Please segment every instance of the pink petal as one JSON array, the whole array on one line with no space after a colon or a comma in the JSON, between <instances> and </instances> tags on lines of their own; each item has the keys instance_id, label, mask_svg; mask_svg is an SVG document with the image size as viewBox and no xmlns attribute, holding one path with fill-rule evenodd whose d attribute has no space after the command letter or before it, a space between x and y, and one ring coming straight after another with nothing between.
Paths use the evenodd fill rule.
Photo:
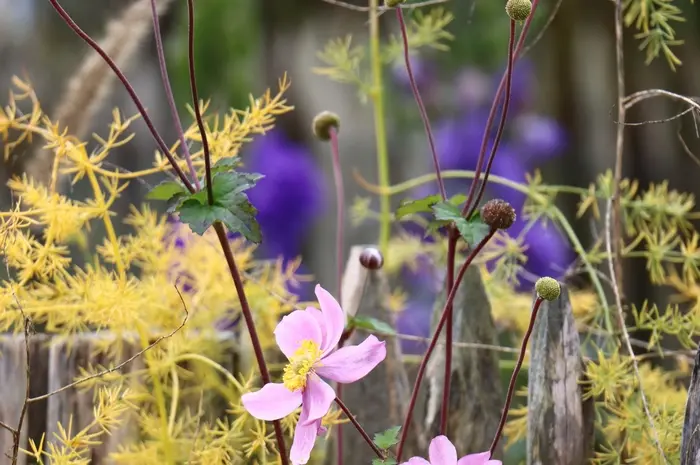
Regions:
<instances>
[{"instance_id":1,"label":"pink petal","mask_svg":"<svg viewBox=\"0 0 700 465\"><path fill-rule=\"evenodd\" d=\"M315 288L315 293L319 302L325 321L326 337L322 349L324 354L327 353L337 345L344 331L346 320L345 314L336 299L326 290L317 284Z\"/></svg>"},{"instance_id":2,"label":"pink petal","mask_svg":"<svg viewBox=\"0 0 700 465\"><path fill-rule=\"evenodd\" d=\"M324 316L322 312L316 308L312 307L306 307L305 311L314 317L321 331L322 341L320 348L323 354L325 350L325 345L328 338L326 332L326 325Z\"/></svg>"},{"instance_id":3,"label":"pink petal","mask_svg":"<svg viewBox=\"0 0 700 465\"><path fill-rule=\"evenodd\" d=\"M296 310L288 315L284 316L277 326L274 332L278 346L289 360L304 340L311 340L315 342L320 346L322 342L322 332L315 318L310 314L301 310Z\"/></svg>"},{"instance_id":4,"label":"pink petal","mask_svg":"<svg viewBox=\"0 0 700 465\"><path fill-rule=\"evenodd\" d=\"M309 421L321 419L329 410L336 396L335 392L332 387L322 380L317 376L310 376L303 394L303 410L305 410Z\"/></svg>"},{"instance_id":5,"label":"pink petal","mask_svg":"<svg viewBox=\"0 0 700 465\"><path fill-rule=\"evenodd\" d=\"M401 464L402 465L432 465L428 461L420 457L413 457L408 460L408 461Z\"/></svg>"},{"instance_id":6,"label":"pink petal","mask_svg":"<svg viewBox=\"0 0 700 465\"><path fill-rule=\"evenodd\" d=\"M282 384L268 383L259 391L245 394L241 397L242 403L245 409L255 418L268 421L278 420L290 414L302 404L302 395L301 391L293 392L289 390Z\"/></svg>"},{"instance_id":7,"label":"pink petal","mask_svg":"<svg viewBox=\"0 0 700 465\"><path fill-rule=\"evenodd\" d=\"M350 383L358 380L365 376L381 362L386 358L386 350L385 343L378 340L375 336L371 335L357 346L349 346L341 348L322 359L320 363L315 370L319 375L341 383Z\"/></svg>"},{"instance_id":8,"label":"pink petal","mask_svg":"<svg viewBox=\"0 0 700 465\"><path fill-rule=\"evenodd\" d=\"M458 462L458 465L502 465L502 462L497 460L489 460L491 455L489 451L486 452L471 454L461 458Z\"/></svg>"},{"instance_id":9,"label":"pink petal","mask_svg":"<svg viewBox=\"0 0 700 465\"><path fill-rule=\"evenodd\" d=\"M318 420L309 422L305 412L303 411L297 424L290 452L290 458L293 465L303 465L307 463L309 459L321 426L321 420Z\"/></svg>"},{"instance_id":10,"label":"pink petal","mask_svg":"<svg viewBox=\"0 0 700 465\"><path fill-rule=\"evenodd\" d=\"M457 465L457 454L456 449L446 436L436 436L431 442L429 448L429 457L432 465Z\"/></svg>"}]
</instances>

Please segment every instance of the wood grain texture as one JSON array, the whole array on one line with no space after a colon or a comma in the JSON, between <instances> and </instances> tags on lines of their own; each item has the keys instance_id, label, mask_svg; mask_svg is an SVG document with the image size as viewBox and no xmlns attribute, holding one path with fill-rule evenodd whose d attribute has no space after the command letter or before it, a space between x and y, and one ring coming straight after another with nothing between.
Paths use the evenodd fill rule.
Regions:
<instances>
[{"instance_id":1,"label":"wood grain texture","mask_svg":"<svg viewBox=\"0 0 700 465\"><path fill-rule=\"evenodd\" d=\"M448 435L457 448L459 456L488 450L497 428L504 397L500 381L498 353L492 351L455 349L452 353L452 372L449 404ZM497 344L496 330L488 297L478 268L470 266L466 272L455 297L453 311L453 340L467 343ZM428 365L426 380L428 396L425 414L425 423L430 437L438 436L443 391L445 358L444 343L435 349ZM434 331L444 307L446 296L444 290L435 303L432 327ZM501 459L501 447L494 454L494 458Z\"/></svg>"},{"instance_id":2,"label":"wood grain texture","mask_svg":"<svg viewBox=\"0 0 700 465\"><path fill-rule=\"evenodd\" d=\"M700 347L696 353L694 367L688 392L688 397L686 405L683 431L681 445L681 465L700 465Z\"/></svg>"},{"instance_id":3,"label":"wood grain texture","mask_svg":"<svg viewBox=\"0 0 700 465\"><path fill-rule=\"evenodd\" d=\"M580 343L567 290L562 286L561 296L556 300L542 303L532 334L528 392L527 465L585 465L592 450L593 430L593 407L592 400L583 401L580 381L583 375L583 366L580 351Z\"/></svg>"},{"instance_id":4,"label":"wood grain texture","mask_svg":"<svg viewBox=\"0 0 700 465\"><path fill-rule=\"evenodd\" d=\"M403 364L399 341L395 338L377 336L386 342L387 354L386 359L363 379L355 383L343 387L343 401L370 435L394 426L402 424L405 408L410 391L409 382ZM343 285L345 310L357 315L370 316L392 324L394 315L387 307L386 302L389 295L389 288L386 276L382 270L370 271L361 266L358 255L368 246L354 246L351 250L348 263L344 274ZM352 425L347 424L342 427L343 441L343 461L345 465L367 465L376 457ZM326 464L336 463L335 441L329 441L326 448ZM366 338L367 334L361 331L357 331L348 341L346 345L357 345Z\"/></svg>"}]
</instances>

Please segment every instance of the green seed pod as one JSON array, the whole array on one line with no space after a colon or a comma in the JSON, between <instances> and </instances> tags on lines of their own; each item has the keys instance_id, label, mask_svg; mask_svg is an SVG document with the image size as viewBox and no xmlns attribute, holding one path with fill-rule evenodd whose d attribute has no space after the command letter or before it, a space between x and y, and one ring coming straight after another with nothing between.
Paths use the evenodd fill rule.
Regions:
<instances>
[{"instance_id":1,"label":"green seed pod","mask_svg":"<svg viewBox=\"0 0 700 465\"><path fill-rule=\"evenodd\" d=\"M528 18L530 14L532 9L532 5L531 0L508 0L505 8L508 15L512 20L517 21L524 21Z\"/></svg>"},{"instance_id":2,"label":"green seed pod","mask_svg":"<svg viewBox=\"0 0 700 465\"><path fill-rule=\"evenodd\" d=\"M385 0L385 2L384 3L387 8L394 8L403 3L405 3L406 0Z\"/></svg>"},{"instance_id":3,"label":"green seed pod","mask_svg":"<svg viewBox=\"0 0 700 465\"><path fill-rule=\"evenodd\" d=\"M558 281L550 277L543 277L538 279L535 285L536 293L537 291L538 296L545 300L552 301L556 299L560 296L561 291L561 287Z\"/></svg>"},{"instance_id":4,"label":"green seed pod","mask_svg":"<svg viewBox=\"0 0 700 465\"><path fill-rule=\"evenodd\" d=\"M335 113L324 111L320 113L313 119L312 128L314 135L319 139L323 141L327 141L331 139L330 130L333 127L337 132L339 129L340 118Z\"/></svg>"},{"instance_id":5,"label":"green seed pod","mask_svg":"<svg viewBox=\"0 0 700 465\"><path fill-rule=\"evenodd\" d=\"M481 220L492 229L508 229L514 222L516 218L516 214L514 209L508 202L501 199L494 199L487 202L481 209Z\"/></svg>"}]
</instances>

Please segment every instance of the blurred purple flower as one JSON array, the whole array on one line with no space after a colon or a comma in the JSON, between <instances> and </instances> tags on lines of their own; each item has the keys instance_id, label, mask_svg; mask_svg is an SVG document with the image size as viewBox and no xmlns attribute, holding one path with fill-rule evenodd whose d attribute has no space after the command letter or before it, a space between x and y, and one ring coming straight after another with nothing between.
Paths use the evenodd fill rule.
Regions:
<instances>
[{"instance_id":1,"label":"blurred purple flower","mask_svg":"<svg viewBox=\"0 0 700 465\"><path fill-rule=\"evenodd\" d=\"M416 83L421 93L428 92L435 79L434 69L430 62L414 54L409 58L413 75ZM394 62L392 66L392 79L405 91L412 92L408 72L406 68L405 59L402 57Z\"/></svg>"},{"instance_id":2,"label":"blurred purple flower","mask_svg":"<svg viewBox=\"0 0 700 465\"><path fill-rule=\"evenodd\" d=\"M258 210L257 218L262 230L263 240L261 251L269 258L281 256L290 259L300 254L304 239L318 217L326 207L326 193L325 174L315 161L310 153L302 145L292 142L280 130L273 130L254 141L250 148L246 170L265 175L249 193L249 197L252 203Z\"/></svg>"},{"instance_id":3,"label":"blurred purple flower","mask_svg":"<svg viewBox=\"0 0 700 465\"><path fill-rule=\"evenodd\" d=\"M528 114L519 115L512 124L514 131L514 139L526 159L540 161L548 159L561 153L565 148L567 144L566 136L561 126L555 120L540 115L528 113Z\"/></svg>"}]
</instances>

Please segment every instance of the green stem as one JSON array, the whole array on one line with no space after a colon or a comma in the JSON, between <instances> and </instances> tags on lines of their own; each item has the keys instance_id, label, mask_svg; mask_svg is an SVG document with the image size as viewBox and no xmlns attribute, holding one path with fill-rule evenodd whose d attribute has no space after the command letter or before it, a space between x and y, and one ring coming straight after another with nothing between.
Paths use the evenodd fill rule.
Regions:
<instances>
[{"instance_id":1,"label":"green stem","mask_svg":"<svg viewBox=\"0 0 700 465\"><path fill-rule=\"evenodd\" d=\"M370 46L372 81L371 97L373 101L375 127L376 147L379 185L385 188L389 188L389 177L387 140L385 120L384 95L382 81L382 65L380 53L379 14L379 0L370 0ZM380 194L380 229L378 242L380 251L387 257L391 221L390 198L389 194Z\"/></svg>"}]
</instances>

